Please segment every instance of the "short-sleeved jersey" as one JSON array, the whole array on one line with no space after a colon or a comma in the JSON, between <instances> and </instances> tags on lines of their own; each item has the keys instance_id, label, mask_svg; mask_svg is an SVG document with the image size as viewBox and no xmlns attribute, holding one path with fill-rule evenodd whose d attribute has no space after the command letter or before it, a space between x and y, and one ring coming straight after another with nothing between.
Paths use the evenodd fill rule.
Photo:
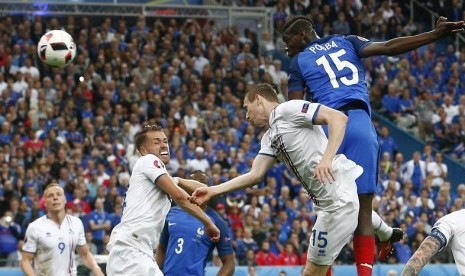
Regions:
<instances>
[{"instance_id":1,"label":"short-sleeved jersey","mask_svg":"<svg viewBox=\"0 0 465 276\"><path fill-rule=\"evenodd\" d=\"M355 185L355 179L363 172L362 168L341 154L336 156L333 161L333 173L345 179L344 184L334 184L322 185L314 176L314 169L321 159L326 148L328 141L322 126L313 124L321 104L300 100L292 100L278 105L272 112L269 119L270 128L263 136L261 142L261 148L258 154L263 154L275 157L286 165L287 168L297 177L309 194L315 204L315 209L327 211L335 210L345 203L344 202L352 201L356 193L354 189ZM347 185L340 187L337 185Z\"/></svg>"},{"instance_id":2,"label":"short-sleeved jersey","mask_svg":"<svg viewBox=\"0 0 465 276\"><path fill-rule=\"evenodd\" d=\"M311 96L312 102L318 102L334 109L338 109L356 100L363 101L366 105L366 110L370 113L370 108L368 91L365 79L365 72L361 56L362 51L371 41L357 36L349 36L333 35L312 41L305 49L292 59L288 71L289 76L288 85L288 92L299 91L305 91L307 87Z\"/></svg>"},{"instance_id":3,"label":"short-sleeved jersey","mask_svg":"<svg viewBox=\"0 0 465 276\"><path fill-rule=\"evenodd\" d=\"M455 261L456 265L460 275L465 275L465 209L453 212L443 217L436 222L430 234L430 236L438 239L441 246L441 250L448 244L450 244Z\"/></svg>"},{"instance_id":4,"label":"short-sleeved jersey","mask_svg":"<svg viewBox=\"0 0 465 276\"><path fill-rule=\"evenodd\" d=\"M60 226L46 216L42 216L30 224L26 230L25 241L22 250L34 254L34 269L37 275L52 275L56 276L65 275L77 275L77 269L75 261L75 251L77 246L82 246L86 244L83 224L80 219L66 214L65 218Z\"/></svg>"},{"instance_id":5,"label":"short-sleeved jersey","mask_svg":"<svg viewBox=\"0 0 465 276\"><path fill-rule=\"evenodd\" d=\"M166 215L168 212L171 204L168 195L159 187L156 184L157 179L161 176L167 173L165 166L159 158L151 154L140 157L134 166L129 182L129 187L126 193L121 221L113 230L111 234L109 245L110 251L113 244L118 241L138 249L147 254L153 257L153 251L158 245L159 237L163 228Z\"/></svg>"},{"instance_id":6,"label":"short-sleeved jersey","mask_svg":"<svg viewBox=\"0 0 465 276\"><path fill-rule=\"evenodd\" d=\"M233 253L233 251L228 229L223 219L212 209L208 207L205 212L209 216L220 231L220 239L217 243L213 243L204 231L204 226L199 220L177 206L171 209L167 216L164 228L159 242L164 245L166 249L163 271L164 275L204 275L207 260L216 246L219 256L225 256Z\"/></svg>"}]
</instances>

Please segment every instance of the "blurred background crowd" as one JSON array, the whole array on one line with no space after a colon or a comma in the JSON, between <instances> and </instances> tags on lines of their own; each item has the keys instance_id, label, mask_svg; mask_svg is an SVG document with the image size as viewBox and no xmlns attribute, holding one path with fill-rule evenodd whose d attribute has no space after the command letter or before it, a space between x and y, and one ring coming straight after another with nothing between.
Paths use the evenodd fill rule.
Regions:
<instances>
[{"instance_id":1,"label":"blurred background crowd","mask_svg":"<svg viewBox=\"0 0 465 276\"><path fill-rule=\"evenodd\" d=\"M112 228L120 221L123 198L133 166L138 157L133 144L135 134L148 119L163 124L170 142L171 161L167 167L172 176L188 177L190 171L203 170L210 176L210 185L216 185L248 171L259 148L263 130L254 129L246 120L240 97L251 83L264 82L273 84L282 102L287 96L287 60L278 30L289 16L304 14L313 16L316 32L321 36L333 34L356 34L372 40L384 40L431 30L429 19L415 21L409 18L408 6L402 1L241 0L220 2L224 5L273 7L274 33L262 33L260 40L252 30L219 25L214 21L172 19L69 16L65 17L17 16L0 17L0 241L0 266L18 265L18 252L28 224L44 214L41 195L45 186L52 181L58 182L66 191L68 213L80 217L85 225L87 240L94 254L107 254L105 247ZM376 121L382 152L380 161L379 188L373 207L389 224L404 229L405 239L397 243L388 263L405 263L441 216L465 206L465 184L454 186L449 182L447 165L442 162L443 155L465 162L465 47L458 48L447 40L394 58L380 57L366 59L366 77L374 110L425 142L424 150L405 157L398 149L387 128ZM230 228L238 265L296 265L304 263L308 243L315 217L312 206L299 182L282 164L276 163L261 184L253 188L215 199L211 204L227 222ZM42 34L51 29L64 29L74 37L78 49L75 61L63 70L46 67L38 60L36 45ZM425 5L454 21L465 19L463 1L448 0L444 1L423 1ZM351 264L355 261L350 243L340 253L337 263ZM435 257L435 262L451 262L451 250L445 250ZM218 265L218 258L213 257L211 265Z\"/></svg>"}]
</instances>

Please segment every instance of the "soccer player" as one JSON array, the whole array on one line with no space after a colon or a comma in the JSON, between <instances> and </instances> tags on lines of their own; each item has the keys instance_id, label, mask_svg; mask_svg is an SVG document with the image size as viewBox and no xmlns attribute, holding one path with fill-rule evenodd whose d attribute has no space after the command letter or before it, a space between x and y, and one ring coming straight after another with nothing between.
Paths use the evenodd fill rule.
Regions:
<instances>
[{"instance_id":1,"label":"soccer player","mask_svg":"<svg viewBox=\"0 0 465 276\"><path fill-rule=\"evenodd\" d=\"M259 183L277 159L284 163L294 174L298 178L312 200L318 218L313 228L308 251L308 259L304 271L304 275L326 275L328 269L350 238L356 227L359 205L357 197L355 179L362 174L363 169L343 155L335 155L344 136L347 118L343 113L316 103L300 100L289 101L279 104L277 94L269 84L258 84L250 87L245 97L243 105L247 112L246 117L254 126L268 128L261 141L261 148L249 172L216 186L199 188L192 194L191 201L197 204L203 204L212 197L237 190L247 188ZM328 140L320 124L328 125L330 135Z\"/></svg>"},{"instance_id":2,"label":"soccer player","mask_svg":"<svg viewBox=\"0 0 465 276\"><path fill-rule=\"evenodd\" d=\"M319 38L314 29L313 21L309 18L302 16L292 17L281 29L283 41L286 43L288 55L293 58L288 69L288 93L289 99L304 99L304 94L313 101L344 112L349 118L346 134L339 151L364 168L364 173L357 179L357 183L360 206L359 221L357 229L354 234L354 248L358 275L371 275L373 261L374 242L373 227L380 222L383 229L379 229L381 233L380 239L390 237L381 243L381 250L377 258L382 259L386 258L392 249L392 243L402 238L402 231L398 229L393 230L382 222L377 215L372 213L372 201L376 186L376 180L378 168L378 153L379 147L376 133L371 120L371 111L362 58L378 55L397 55L417 48L435 41L447 35L463 31L464 22L446 22L446 18L442 17L438 20L436 29L432 31L413 36L396 38L385 42L371 42L363 37L335 35ZM372 222L372 216L378 220Z\"/></svg>"},{"instance_id":3,"label":"soccer player","mask_svg":"<svg viewBox=\"0 0 465 276\"><path fill-rule=\"evenodd\" d=\"M235 261L232 248L231 237L229 236L227 227L223 219L211 208L205 203L200 206L214 222L220 230L220 238L217 243L213 243L204 234L203 226L199 220L189 214L179 207L172 207L166 218L165 224L156 253L156 260L160 268L163 272L165 276L190 275L204 275L207 259L216 247L219 256L222 262L222 266L217 275L233 275L235 268ZM191 173L190 176L195 182L180 178L174 177L175 182L188 193L191 194L197 187L207 187L199 184L208 184L208 176L203 172L198 170Z\"/></svg>"},{"instance_id":4,"label":"soccer player","mask_svg":"<svg viewBox=\"0 0 465 276\"><path fill-rule=\"evenodd\" d=\"M63 188L56 183L51 183L44 189L45 206L47 214L39 218L30 224L26 231L25 241L22 251L21 269L27 276L38 275L52 275L56 276L65 275L77 275L77 270L75 260L75 250L79 254L82 262L92 271L93 275L104 275L92 255L86 243L84 229L82 221L78 218L66 214L65 209L66 200ZM34 260L34 267L30 264Z\"/></svg>"},{"instance_id":5,"label":"soccer player","mask_svg":"<svg viewBox=\"0 0 465 276\"><path fill-rule=\"evenodd\" d=\"M457 268L460 275L465 275L465 209L463 209L446 215L438 220L433 227L429 235L425 239L417 250L406 264L402 272L402 276L418 275L422 269L436 253L440 251L446 246L450 244Z\"/></svg>"},{"instance_id":6,"label":"soccer player","mask_svg":"<svg viewBox=\"0 0 465 276\"><path fill-rule=\"evenodd\" d=\"M212 221L200 208L189 202L187 193L174 184L166 169L165 165L169 162L170 158L168 141L162 127L155 125L145 125L135 136L135 146L142 156L135 163L129 182L129 187L126 193L123 205L123 214L120 222L113 230L107 247L109 254L107 265L107 275L163 275L154 260L154 251L157 247L166 216L171 206L170 198L174 200L179 206L200 220L204 227L205 233L214 241L218 240L220 234L219 230Z\"/></svg>"}]
</instances>

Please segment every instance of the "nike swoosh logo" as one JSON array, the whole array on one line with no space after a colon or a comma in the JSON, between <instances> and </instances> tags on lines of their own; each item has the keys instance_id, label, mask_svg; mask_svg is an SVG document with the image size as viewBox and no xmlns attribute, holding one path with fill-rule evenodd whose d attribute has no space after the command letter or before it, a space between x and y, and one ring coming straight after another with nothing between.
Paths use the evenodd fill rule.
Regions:
<instances>
[{"instance_id":1,"label":"nike swoosh logo","mask_svg":"<svg viewBox=\"0 0 465 276\"><path fill-rule=\"evenodd\" d=\"M177 224L175 223L170 223L169 221L168 226L171 226Z\"/></svg>"}]
</instances>

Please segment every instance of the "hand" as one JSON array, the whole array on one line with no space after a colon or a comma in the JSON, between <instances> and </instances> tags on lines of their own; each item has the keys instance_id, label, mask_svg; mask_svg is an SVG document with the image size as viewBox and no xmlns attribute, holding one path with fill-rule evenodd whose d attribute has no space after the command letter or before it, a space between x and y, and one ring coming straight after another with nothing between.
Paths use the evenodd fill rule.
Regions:
<instances>
[{"instance_id":1,"label":"hand","mask_svg":"<svg viewBox=\"0 0 465 276\"><path fill-rule=\"evenodd\" d=\"M210 238L212 242L218 242L220 237L220 231L215 224L211 223L209 223L209 224L205 226L205 230L207 234Z\"/></svg>"},{"instance_id":2,"label":"hand","mask_svg":"<svg viewBox=\"0 0 465 276\"><path fill-rule=\"evenodd\" d=\"M332 173L332 164L331 160L321 160L319 164L315 167L315 178L322 184L331 184L335 179Z\"/></svg>"},{"instance_id":3,"label":"hand","mask_svg":"<svg viewBox=\"0 0 465 276\"><path fill-rule=\"evenodd\" d=\"M452 34L464 31L465 23L464 21L451 22L447 22L447 18L442 16L437 20L437 23L436 27L434 31L438 37L439 38Z\"/></svg>"},{"instance_id":4,"label":"hand","mask_svg":"<svg viewBox=\"0 0 465 276\"><path fill-rule=\"evenodd\" d=\"M208 187L200 187L202 188L197 188L193 193L191 197L189 197L190 202L199 206L205 203L210 200L210 199L213 195L212 189Z\"/></svg>"}]
</instances>

